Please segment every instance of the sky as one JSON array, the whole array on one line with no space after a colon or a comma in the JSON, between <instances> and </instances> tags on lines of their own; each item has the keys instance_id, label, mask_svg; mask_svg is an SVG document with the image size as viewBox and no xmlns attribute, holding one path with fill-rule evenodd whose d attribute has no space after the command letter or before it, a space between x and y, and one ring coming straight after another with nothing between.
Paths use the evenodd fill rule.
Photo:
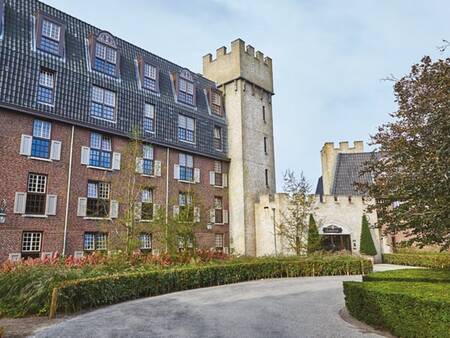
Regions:
<instances>
[{"instance_id":1,"label":"sky","mask_svg":"<svg viewBox=\"0 0 450 338\"><path fill-rule=\"evenodd\" d=\"M320 151L325 142L363 140L367 145L378 126L391 120L389 114L396 109L393 82L382 80L392 75L399 78L408 73L412 64L419 62L424 55L429 55L434 59L445 57L437 48L444 38L450 40L450 0L417 1L413 0L264 0L254 1L232 0L152 0L44 0L44 2L147 50L198 73L202 73L202 56L209 53L215 54L215 50L222 46L230 47L231 41L240 38L273 59L275 97L273 103L275 151L277 178L277 191L283 191L283 172L289 169L298 173L303 171L313 188L321 174Z\"/></svg>"}]
</instances>

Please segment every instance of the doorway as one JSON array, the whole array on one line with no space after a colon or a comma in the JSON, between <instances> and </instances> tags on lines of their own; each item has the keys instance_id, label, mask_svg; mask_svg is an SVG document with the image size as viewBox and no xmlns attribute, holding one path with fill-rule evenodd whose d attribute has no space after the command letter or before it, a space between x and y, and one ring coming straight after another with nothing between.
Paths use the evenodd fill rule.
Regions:
<instances>
[{"instance_id":1,"label":"doorway","mask_svg":"<svg viewBox=\"0 0 450 338\"><path fill-rule=\"evenodd\" d=\"M322 246L323 250L328 251L341 251L345 250L350 252L352 251L351 246L351 240L350 235L322 235Z\"/></svg>"}]
</instances>

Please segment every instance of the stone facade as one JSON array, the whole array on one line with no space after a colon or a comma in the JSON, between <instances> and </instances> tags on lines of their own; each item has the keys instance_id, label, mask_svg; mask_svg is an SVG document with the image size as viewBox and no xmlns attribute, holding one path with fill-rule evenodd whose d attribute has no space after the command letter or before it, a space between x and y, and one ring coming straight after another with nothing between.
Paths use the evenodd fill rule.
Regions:
<instances>
[{"instance_id":1,"label":"stone facade","mask_svg":"<svg viewBox=\"0 0 450 338\"><path fill-rule=\"evenodd\" d=\"M257 251L256 226L254 205L261 194L272 194L276 192L273 130L272 105L273 86L272 63L270 58L266 57L259 51L255 52L253 47L239 39L231 42L231 51L227 52L226 47L218 48L215 60L210 53L203 57L203 74L209 79L215 81L224 95L229 134L228 139L228 154L231 159L229 175L230 213L230 246L234 252L240 254L255 255Z\"/></svg>"}]
</instances>

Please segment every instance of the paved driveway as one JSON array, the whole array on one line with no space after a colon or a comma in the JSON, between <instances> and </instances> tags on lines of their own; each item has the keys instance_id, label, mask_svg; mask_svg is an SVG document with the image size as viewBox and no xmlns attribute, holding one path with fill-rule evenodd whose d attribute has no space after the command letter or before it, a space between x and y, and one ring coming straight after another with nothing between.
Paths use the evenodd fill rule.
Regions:
<instances>
[{"instance_id":1,"label":"paved driveway","mask_svg":"<svg viewBox=\"0 0 450 338\"><path fill-rule=\"evenodd\" d=\"M344 299L342 289L342 280L361 280L359 276L341 276L339 277L314 277L265 280L201 289L192 290L127 302L107 307L75 317L37 332L35 337L348 337L381 337L378 334L364 330L346 322L340 317L339 312L344 306Z\"/></svg>"}]
</instances>

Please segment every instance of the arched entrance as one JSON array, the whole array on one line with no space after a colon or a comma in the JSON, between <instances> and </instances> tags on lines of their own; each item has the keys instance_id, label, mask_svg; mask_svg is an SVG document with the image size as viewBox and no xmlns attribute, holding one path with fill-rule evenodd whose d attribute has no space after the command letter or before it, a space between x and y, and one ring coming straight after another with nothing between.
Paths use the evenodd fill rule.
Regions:
<instances>
[{"instance_id":1,"label":"arched entrance","mask_svg":"<svg viewBox=\"0 0 450 338\"><path fill-rule=\"evenodd\" d=\"M333 224L322 227L319 232L320 236L321 234L322 240L321 245L323 250L328 251L341 251L345 250L350 252L352 251L351 244L351 237L349 232L345 230L342 226L334 225L336 224Z\"/></svg>"}]
</instances>

